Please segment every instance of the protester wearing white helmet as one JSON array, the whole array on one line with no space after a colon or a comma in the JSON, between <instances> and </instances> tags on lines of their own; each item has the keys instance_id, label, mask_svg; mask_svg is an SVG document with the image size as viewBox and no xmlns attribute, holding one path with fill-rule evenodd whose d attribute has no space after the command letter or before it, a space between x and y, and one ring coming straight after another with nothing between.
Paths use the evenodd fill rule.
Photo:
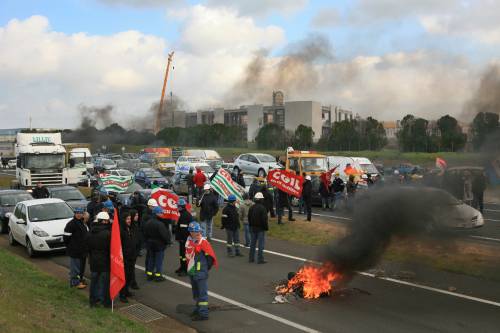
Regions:
<instances>
[{"instance_id":1,"label":"protester wearing white helmet","mask_svg":"<svg viewBox=\"0 0 500 333\"><path fill-rule=\"evenodd\" d=\"M151 210L152 208L153 207L157 207L158 205L157 201L155 199L151 198L150 198L147 203L148 207L150 207Z\"/></svg>"},{"instance_id":2,"label":"protester wearing white helmet","mask_svg":"<svg viewBox=\"0 0 500 333\"><path fill-rule=\"evenodd\" d=\"M93 307L100 303L106 307L111 307L111 303L109 289L110 259L110 252L111 230L109 222L110 217L107 212L99 212L96 217L96 221L90 232L88 240L88 245L91 276L90 293L89 298L90 306Z\"/></svg>"},{"instance_id":3,"label":"protester wearing white helmet","mask_svg":"<svg viewBox=\"0 0 500 333\"><path fill-rule=\"evenodd\" d=\"M255 204L249 208L248 215L248 219L251 237L250 247L249 262L252 263L255 261L255 254L257 242L258 242L258 255L257 261L260 265L266 263L263 256L265 241L265 233L268 229L268 219L267 210L263 203L264 196L261 192L257 192L254 197L255 201Z\"/></svg>"},{"instance_id":4,"label":"protester wearing white helmet","mask_svg":"<svg viewBox=\"0 0 500 333\"><path fill-rule=\"evenodd\" d=\"M305 221L311 221L312 209L312 186L311 177L310 175L306 175L304 183L303 182L302 196L304 203L305 212L307 216Z\"/></svg>"},{"instance_id":5,"label":"protester wearing white helmet","mask_svg":"<svg viewBox=\"0 0 500 333\"><path fill-rule=\"evenodd\" d=\"M207 183L203 186L204 192L197 204L198 207L200 207L200 223L202 230L202 236L207 238L208 241L211 241L212 236L212 232L213 218L217 213L219 208L218 201L216 196L211 190L211 185Z\"/></svg>"}]
</instances>

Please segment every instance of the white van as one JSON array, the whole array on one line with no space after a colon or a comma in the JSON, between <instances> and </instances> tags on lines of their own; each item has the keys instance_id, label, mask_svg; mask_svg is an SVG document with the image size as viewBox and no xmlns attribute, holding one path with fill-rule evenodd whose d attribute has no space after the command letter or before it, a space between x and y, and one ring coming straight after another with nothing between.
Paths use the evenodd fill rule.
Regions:
<instances>
[{"instance_id":1,"label":"white van","mask_svg":"<svg viewBox=\"0 0 500 333\"><path fill-rule=\"evenodd\" d=\"M331 169L338 166L334 173L339 173L339 177L345 182L347 182L349 177L345 172L347 165L349 165L353 168L361 172L356 176L356 180L360 189L367 188L367 183L361 176L363 169L355 159L351 157L337 156L328 156L327 158L329 169Z\"/></svg>"},{"instance_id":2,"label":"white van","mask_svg":"<svg viewBox=\"0 0 500 333\"><path fill-rule=\"evenodd\" d=\"M373 177L377 177L379 176L379 172L375 166L368 158L360 157L353 157L352 159L357 162L365 174L370 174L372 178Z\"/></svg>"},{"instance_id":3,"label":"white van","mask_svg":"<svg viewBox=\"0 0 500 333\"><path fill-rule=\"evenodd\" d=\"M203 150L193 149L184 150L183 155L183 156L196 157L200 158L202 161L210 165L213 169L218 170L221 166L223 162L223 160L219 154L214 150Z\"/></svg>"},{"instance_id":4,"label":"white van","mask_svg":"<svg viewBox=\"0 0 500 333\"><path fill-rule=\"evenodd\" d=\"M91 152L88 148L73 148L70 152L70 159L71 161L72 159L76 166L84 165L85 166L87 170L92 170L94 169L94 165Z\"/></svg>"}]
</instances>

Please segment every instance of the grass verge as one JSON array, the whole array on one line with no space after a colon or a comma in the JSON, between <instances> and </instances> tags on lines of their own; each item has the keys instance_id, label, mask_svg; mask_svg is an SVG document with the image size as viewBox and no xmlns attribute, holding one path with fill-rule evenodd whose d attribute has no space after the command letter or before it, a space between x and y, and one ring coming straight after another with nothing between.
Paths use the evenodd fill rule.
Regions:
<instances>
[{"instance_id":1,"label":"grass verge","mask_svg":"<svg viewBox=\"0 0 500 333\"><path fill-rule=\"evenodd\" d=\"M97 332L149 332L145 327L126 318L116 312L112 314L109 309L97 308L92 310L88 306L88 298L82 293L74 289L70 289L67 284L37 269L34 265L4 249L0 249L0 308L2 312L0 319L0 332L37 332L41 333L68 332L82 333Z\"/></svg>"}]
</instances>

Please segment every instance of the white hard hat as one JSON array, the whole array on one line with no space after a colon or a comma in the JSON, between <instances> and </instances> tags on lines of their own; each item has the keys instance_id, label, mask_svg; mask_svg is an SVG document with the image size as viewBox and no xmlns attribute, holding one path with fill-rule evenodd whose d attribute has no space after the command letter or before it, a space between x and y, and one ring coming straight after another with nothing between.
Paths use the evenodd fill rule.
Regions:
<instances>
[{"instance_id":1,"label":"white hard hat","mask_svg":"<svg viewBox=\"0 0 500 333\"><path fill-rule=\"evenodd\" d=\"M306 175L305 179L307 180L311 180L311 176L310 175Z\"/></svg>"},{"instance_id":2,"label":"white hard hat","mask_svg":"<svg viewBox=\"0 0 500 333\"><path fill-rule=\"evenodd\" d=\"M147 205L153 207L157 207L158 205L157 201L155 199L151 198L150 198L147 203Z\"/></svg>"},{"instance_id":3,"label":"white hard hat","mask_svg":"<svg viewBox=\"0 0 500 333\"><path fill-rule=\"evenodd\" d=\"M209 184L205 184L203 188L205 190L210 190L211 189L211 185Z\"/></svg>"},{"instance_id":4,"label":"white hard hat","mask_svg":"<svg viewBox=\"0 0 500 333\"><path fill-rule=\"evenodd\" d=\"M254 199L264 199L264 197L262 193L261 192L257 192L254 197Z\"/></svg>"},{"instance_id":5,"label":"white hard hat","mask_svg":"<svg viewBox=\"0 0 500 333\"><path fill-rule=\"evenodd\" d=\"M109 220L110 218L109 214L106 212L99 212L96 217L97 220Z\"/></svg>"}]
</instances>

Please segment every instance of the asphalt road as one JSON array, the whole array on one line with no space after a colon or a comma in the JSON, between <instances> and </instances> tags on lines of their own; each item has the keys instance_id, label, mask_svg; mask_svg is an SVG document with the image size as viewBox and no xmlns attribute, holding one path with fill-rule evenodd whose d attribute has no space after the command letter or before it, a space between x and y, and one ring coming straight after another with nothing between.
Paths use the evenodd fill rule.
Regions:
<instances>
[{"instance_id":1,"label":"asphalt road","mask_svg":"<svg viewBox=\"0 0 500 333\"><path fill-rule=\"evenodd\" d=\"M484 242L491 242L500 244L500 204L487 203L485 207L483 216L485 220L484 225L480 228L468 230L463 230L463 236L469 238ZM313 207L313 217L316 216L326 218L331 218L333 221L341 223L349 223L351 216L344 210L335 211L327 210L323 210L318 207ZM297 213L297 207L293 210ZM303 215L298 215L301 219Z\"/></svg>"},{"instance_id":2,"label":"asphalt road","mask_svg":"<svg viewBox=\"0 0 500 333\"><path fill-rule=\"evenodd\" d=\"M471 299L439 289L424 288L411 284L407 285L397 281L374 278L367 275L357 275L345 291L313 301L299 299L287 304L272 304L274 296L273 290L277 282L285 278L288 272L297 270L304 262L299 258L314 259L318 248L293 245L284 241L268 240L267 248L282 255L266 253L267 265L248 264L246 256L242 258L226 258L225 253L225 244L214 240L214 247L220 262L219 268L211 271L209 282L211 311L210 321L192 323L188 317L193 303L187 278L177 278L173 273L177 266L177 244L167 250L165 263L168 280L162 283L146 282L141 269L143 259L139 257L137 275L141 289L135 294L137 300L177 319L203 332L344 332L427 332L431 331L448 332L497 332L500 325L500 286L490 282L467 278L469 284L473 284L481 298L490 295L491 305L481 299ZM64 266L68 266L68 258L63 255L46 255L33 260L51 260ZM217 229L215 239L223 239L223 233ZM25 250L19 247L16 252L25 255ZM439 279L448 280L449 275L441 275ZM247 248L242 252L247 255ZM442 281L445 286L447 281Z\"/></svg>"}]
</instances>

